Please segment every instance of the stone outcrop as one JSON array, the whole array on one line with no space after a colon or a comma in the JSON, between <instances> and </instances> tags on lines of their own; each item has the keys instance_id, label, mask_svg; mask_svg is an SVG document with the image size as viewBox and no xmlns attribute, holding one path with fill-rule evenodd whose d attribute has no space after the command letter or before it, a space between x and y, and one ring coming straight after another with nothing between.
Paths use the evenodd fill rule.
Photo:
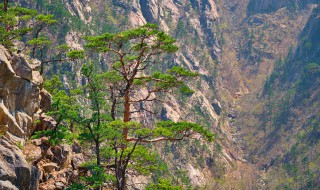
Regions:
<instances>
[{"instance_id":1,"label":"stone outcrop","mask_svg":"<svg viewBox=\"0 0 320 190\"><path fill-rule=\"evenodd\" d=\"M51 109L52 97L49 92L42 88L43 84L43 80L38 70L40 65L39 61L34 60L30 60L25 56L21 54L10 53L2 46L0 46L0 190L26 190L49 189L63 189L71 183L77 181L81 172L81 164L86 160L81 153L81 147L77 144L70 145L64 144L59 146L51 147L48 143L48 138L43 138L25 142L34 132L54 128L57 122L53 118L44 114ZM21 150L23 145L23 151Z\"/></svg>"},{"instance_id":2,"label":"stone outcrop","mask_svg":"<svg viewBox=\"0 0 320 190\"><path fill-rule=\"evenodd\" d=\"M37 65L33 65L29 63L23 55L17 54L10 55L6 49L2 46L0 46L0 116L0 123L1 129L7 128L7 130L1 130L22 139L26 139L29 134L29 130L32 124L35 119L34 114L40 110L40 86L42 83L42 78L38 71L34 71Z\"/></svg>"},{"instance_id":3,"label":"stone outcrop","mask_svg":"<svg viewBox=\"0 0 320 190\"><path fill-rule=\"evenodd\" d=\"M8 139L4 137L0 137L0 153L1 151L0 160L0 189L12 189L27 190L32 189L36 190L38 187L38 183L39 171L35 168L29 165L25 159L20 149L12 145Z\"/></svg>"},{"instance_id":4,"label":"stone outcrop","mask_svg":"<svg viewBox=\"0 0 320 190\"><path fill-rule=\"evenodd\" d=\"M40 157L44 154L45 155L37 164L37 168L42 172L39 178L40 182L38 189L44 189L42 190L53 189L64 189L68 186L75 182L78 182L81 174L86 172L85 168L80 165L86 161L82 153L76 153L79 149L78 147L79 145L75 143L72 145L67 144L63 144L53 147L51 147L44 153L48 144L48 140L45 136L43 138L30 141L25 145L23 152L27 159L28 160L34 160Z\"/></svg>"},{"instance_id":5,"label":"stone outcrop","mask_svg":"<svg viewBox=\"0 0 320 190\"><path fill-rule=\"evenodd\" d=\"M40 74L37 70L39 66L39 62L33 60L29 61L27 57L21 54L10 53L2 46L0 46L0 189L8 189L12 190L17 189L21 190L38 189L39 177L40 173L38 169L32 166L28 163L19 147L23 146L25 140L30 137L32 126L34 121L37 120L42 111L41 110L42 106L46 111L50 106L50 97L47 92L43 90L41 91L43 80ZM40 100L42 101L40 105Z\"/></svg>"}]
</instances>

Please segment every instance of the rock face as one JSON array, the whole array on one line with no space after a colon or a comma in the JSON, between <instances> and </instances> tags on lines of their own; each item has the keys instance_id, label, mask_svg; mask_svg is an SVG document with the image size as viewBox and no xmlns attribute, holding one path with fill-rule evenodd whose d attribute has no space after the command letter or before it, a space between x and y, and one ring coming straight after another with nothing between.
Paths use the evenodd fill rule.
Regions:
<instances>
[{"instance_id":1,"label":"rock face","mask_svg":"<svg viewBox=\"0 0 320 190\"><path fill-rule=\"evenodd\" d=\"M36 112L40 111L40 86L42 83L42 78L39 74L39 72L34 70L32 64L28 63L28 62L23 55L14 54L13 56L9 55L8 51L5 50L3 46L0 46L0 116L0 124L1 128L6 128L2 126L7 126L7 132L17 137L25 139L29 134L28 128L30 130L33 121L35 120L34 115Z\"/></svg>"},{"instance_id":2,"label":"rock face","mask_svg":"<svg viewBox=\"0 0 320 190\"><path fill-rule=\"evenodd\" d=\"M42 83L42 77L36 69L37 65L29 62L23 55L17 54L10 55L8 51L2 46L0 46L0 189L18 189L22 190L26 189L37 189L38 185L39 171L35 168L29 165L22 153L22 152L17 146L18 144L22 145L25 139L29 137L31 132L32 124L37 119L36 112L41 113L40 96L40 91ZM47 97L42 99L45 100L49 98ZM43 104L47 107L47 104Z\"/></svg>"},{"instance_id":3,"label":"rock face","mask_svg":"<svg viewBox=\"0 0 320 190\"><path fill-rule=\"evenodd\" d=\"M317 2L317 0L251 0L248 6L248 8L249 14L256 13L268 13L276 11L281 8L286 7L293 10L302 9L304 9L308 4Z\"/></svg>"},{"instance_id":4,"label":"rock face","mask_svg":"<svg viewBox=\"0 0 320 190\"><path fill-rule=\"evenodd\" d=\"M51 108L52 97L46 90L42 88L43 81L42 77L38 71L39 62L35 61L30 61L24 55L16 54L11 55L3 46L0 46L0 190L26 190L49 189L64 189L69 183L68 179L77 180L80 166L84 159L81 154L76 155L72 159L72 149L71 145L64 145L53 147L47 151L44 158L37 164L37 167L31 166L29 162L40 158L47 144L48 139L35 139L33 144L29 142L24 143L31 135L35 131L44 130L49 128L53 128L56 124L55 120L44 113ZM77 152L80 153L80 148L75 147ZM23 145L23 152L18 148ZM33 124L35 120L38 120L37 124ZM74 166L77 171L72 171Z\"/></svg>"},{"instance_id":5,"label":"rock face","mask_svg":"<svg viewBox=\"0 0 320 190\"><path fill-rule=\"evenodd\" d=\"M38 179L39 173L37 169L29 165L25 159L20 149L12 145L8 139L2 137L0 140L0 153L1 151L0 160L0 189L4 188L5 189L17 189L22 190L37 189L38 185Z\"/></svg>"}]
</instances>

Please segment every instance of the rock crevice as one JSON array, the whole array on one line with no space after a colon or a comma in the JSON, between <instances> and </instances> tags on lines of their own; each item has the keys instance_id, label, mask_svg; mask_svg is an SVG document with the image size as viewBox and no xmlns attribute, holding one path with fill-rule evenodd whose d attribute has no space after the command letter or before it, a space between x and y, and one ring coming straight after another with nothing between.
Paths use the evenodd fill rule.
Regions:
<instances>
[{"instance_id":1,"label":"rock crevice","mask_svg":"<svg viewBox=\"0 0 320 190\"><path fill-rule=\"evenodd\" d=\"M38 189L38 183L40 174L39 170L28 163L18 146L23 146L25 140L30 137L33 122L38 119L38 115L42 112L41 107L44 107L40 104L41 96L40 92L42 87L42 77L36 69L38 64L36 61L28 61L28 58L21 54L17 54L11 53L2 46L0 46L0 153L0 189L8 189L12 190L17 189L21 190ZM45 96L42 100L47 100ZM42 103L47 107L47 103Z\"/></svg>"}]
</instances>

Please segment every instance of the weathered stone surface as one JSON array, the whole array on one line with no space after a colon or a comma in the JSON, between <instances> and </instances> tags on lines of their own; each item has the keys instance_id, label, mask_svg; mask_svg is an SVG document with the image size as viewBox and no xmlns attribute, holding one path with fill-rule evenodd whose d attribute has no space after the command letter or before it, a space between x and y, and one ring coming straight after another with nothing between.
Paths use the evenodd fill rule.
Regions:
<instances>
[{"instance_id":1,"label":"weathered stone surface","mask_svg":"<svg viewBox=\"0 0 320 190\"><path fill-rule=\"evenodd\" d=\"M0 189L5 189L34 190L38 189L40 171L33 167L27 162L20 149L16 145L17 142L22 142L30 135L29 132L35 119L34 115L40 110L40 90L43 80L39 72L35 70L38 66L38 62L34 62L30 65L26 57L21 54L14 54L11 56L7 50L2 46L0 44L0 134L3 135L0 139ZM39 149L37 153L34 154L39 154Z\"/></svg>"},{"instance_id":2,"label":"weathered stone surface","mask_svg":"<svg viewBox=\"0 0 320 190\"><path fill-rule=\"evenodd\" d=\"M73 154L72 157L72 163L74 168L72 169L79 169L81 164L85 162L85 160L83 156L83 154Z\"/></svg>"},{"instance_id":3,"label":"weathered stone surface","mask_svg":"<svg viewBox=\"0 0 320 190\"><path fill-rule=\"evenodd\" d=\"M33 165L31 172L31 176L29 188L31 190L38 190L39 184L39 180L41 175L41 171L40 171L35 167Z\"/></svg>"},{"instance_id":4,"label":"weathered stone surface","mask_svg":"<svg viewBox=\"0 0 320 190\"><path fill-rule=\"evenodd\" d=\"M30 81L32 80L32 68L31 66L23 55L19 54L14 54L12 58L13 59L11 64L14 71L15 71L16 75L20 76L22 78L26 79Z\"/></svg>"},{"instance_id":5,"label":"weathered stone surface","mask_svg":"<svg viewBox=\"0 0 320 190\"><path fill-rule=\"evenodd\" d=\"M14 76L15 74L13 69L8 59L10 57L8 52L7 51L6 52L4 47L0 45L0 75L1 77L6 76Z\"/></svg>"},{"instance_id":6,"label":"weathered stone surface","mask_svg":"<svg viewBox=\"0 0 320 190\"><path fill-rule=\"evenodd\" d=\"M213 103L212 104L213 107L215 112L218 114L216 115L220 115L222 111L222 109L221 105L219 101L215 99Z\"/></svg>"},{"instance_id":7,"label":"weathered stone surface","mask_svg":"<svg viewBox=\"0 0 320 190\"><path fill-rule=\"evenodd\" d=\"M53 129L56 123L56 122L52 117L48 116L43 113L39 116L40 123L37 124L34 129L31 129L32 133L34 131L39 131L47 129Z\"/></svg>"},{"instance_id":8,"label":"weathered stone surface","mask_svg":"<svg viewBox=\"0 0 320 190\"><path fill-rule=\"evenodd\" d=\"M56 163L50 162L52 163L47 163L42 166L46 173L50 173L58 167Z\"/></svg>"},{"instance_id":9,"label":"weathered stone surface","mask_svg":"<svg viewBox=\"0 0 320 190\"><path fill-rule=\"evenodd\" d=\"M43 88L40 92L41 99L40 104L40 108L45 112L46 112L51 108L52 98L51 94L44 89Z\"/></svg>"},{"instance_id":10,"label":"weathered stone surface","mask_svg":"<svg viewBox=\"0 0 320 190\"><path fill-rule=\"evenodd\" d=\"M35 160L41 156L42 151L40 146L42 143L43 142L39 139L35 140L34 140L31 142L26 143L23 149L23 153L26 157L27 160ZM38 144L40 140L40 144L38 146Z\"/></svg>"},{"instance_id":11,"label":"weathered stone surface","mask_svg":"<svg viewBox=\"0 0 320 190\"><path fill-rule=\"evenodd\" d=\"M145 18L147 22L153 22L158 19L159 14L158 16L159 10L157 9L159 9L156 1L154 0L140 0L140 4L143 15Z\"/></svg>"},{"instance_id":12,"label":"weathered stone surface","mask_svg":"<svg viewBox=\"0 0 320 190\"><path fill-rule=\"evenodd\" d=\"M0 103L0 126L7 126L7 129L10 133L15 135L19 137L23 137L24 135L24 131L20 128L15 119L10 113L6 107L4 105L2 100ZM2 129L4 129L3 127Z\"/></svg>"},{"instance_id":13,"label":"weathered stone surface","mask_svg":"<svg viewBox=\"0 0 320 190\"><path fill-rule=\"evenodd\" d=\"M268 13L273 12L285 7L290 10L301 9L305 8L308 4L315 3L318 1L316 0L266 0L250 0L248 7L248 10L249 14L258 13Z\"/></svg>"},{"instance_id":14,"label":"weathered stone surface","mask_svg":"<svg viewBox=\"0 0 320 190\"><path fill-rule=\"evenodd\" d=\"M38 170L31 167L27 162L22 154L21 150L9 143L8 139L1 137L0 140L0 180L5 181L9 181L11 183L6 182L0 183L0 189L4 188L3 185L6 185L12 189L16 188L20 190L25 190L34 189L38 188L31 184L31 179L34 179L34 181L37 181L36 177L33 177L38 175ZM10 183L13 185L14 187L10 187Z\"/></svg>"},{"instance_id":15,"label":"weathered stone surface","mask_svg":"<svg viewBox=\"0 0 320 190\"><path fill-rule=\"evenodd\" d=\"M82 150L80 143L79 145L79 142L75 142L77 141L73 142L72 147L72 151L75 153L81 153L81 149Z\"/></svg>"},{"instance_id":16,"label":"weathered stone surface","mask_svg":"<svg viewBox=\"0 0 320 190\"><path fill-rule=\"evenodd\" d=\"M24 132L25 134L32 126L32 122L33 124L32 118L30 116L23 112L18 111L16 114L16 120L18 125Z\"/></svg>"},{"instance_id":17,"label":"weathered stone surface","mask_svg":"<svg viewBox=\"0 0 320 190\"><path fill-rule=\"evenodd\" d=\"M53 161L59 164L59 166L64 168L68 167L71 163L72 150L71 146L67 144L62 144L64 145L56 146L52 149L52 151L54 155Z\"/></svg>"},{"instance_id":18,"label":"weathered stone surface","mask_svg":"<svg viewBox=\"0 0 320 190\"><path fill-rule=\"evenodd\" d=\"M14 186L11 182L6 180L7 181L1 181L0 179L0 184L1 190L18 190L18 188Z\"/></svg>"}]
</instances>

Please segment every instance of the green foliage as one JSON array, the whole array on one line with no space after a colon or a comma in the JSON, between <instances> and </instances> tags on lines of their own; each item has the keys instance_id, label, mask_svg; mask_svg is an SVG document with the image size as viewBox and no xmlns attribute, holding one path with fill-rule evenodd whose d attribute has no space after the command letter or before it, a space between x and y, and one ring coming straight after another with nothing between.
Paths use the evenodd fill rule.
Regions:
<instances>
[{"instance_id":1,"label":"green foliage","mask_svg":"<svg viewBox=\"0 0 320 190\"><path fill-rule=\"evenodd\" d=\"M63 84L59 78L59 76L55 75L49 80L46 80L44 83L44 88L52 95L56 95L59 91L63 89Z\"/></svg>"},{"instance_id":2,"label":"green foliage","mask_svg":"<svg viewBox=\"0 0 320 190\"><path fill-rule=\"evenodd\" d=\"M53 24L57 22L57 20L54 20L54 15L52 14L43 15L45 14L40 14L36 16L35 19L38 23L36 24L45 24L49 25Z\"/></svg>"},{"instance_id":3,"label":"green foliage","mask_svg":"<svg viewBox=\"0 0 320 190\"><path fill-rule=\"evenodd\" d=\"M83 50L73 50L68 52L67 52L66 56L69 58L74 59L81 59L85 58L85 55Z\"/></svg>"},{"instance_id":4,"label":"green foliage","mask_svg":"<svg viewBox=\"0 0 320 190\"><path fill-rule=\"evenodd\" d=\"M84 184L78 183L73 183L72 185L66 188L66 190L82 190L86 189L86 186Z\"/></svg>"},{"instance_id":5,"label":"green foliage","mask_svg":"<svg viewBox=\"0 0 320 190\"><path fill-rule=\"evenodd\" d=\"M173 141L182 140L196 134L201 134L205 140L212 141L215 136L201 125L184 121L179 122L167 121L159 121L152 127L146 127L135 121L130 121L130 115L133 111L130 106L146 101L154 101L150 98L153 93L163 93L172 91L177 88L181 93L192 94L193 92L185 83L185 79L200 75L177 66L173 66L165 72L156 71L150 72L148 68L157 63L156 59L160 54L172 53L178 50L174 39L158 29L155 24L147 24L140 27L114 34L106 33L99 36L86 37L88 42L87 47L95 50L99 53L109 53L112 59L111 66L106 72L100 72L91 64L82 65L81 73L85 80L86 84L73 90L68 91L63 90L63 86L58 77L54 76L43 85L53 94L53 109L47 114L54 115L58 123L55 128L42 132L38 132L35 137L48 136L52 145L59 143L64 139L78 139L80 143L85 144L94 150L95 154L91 156L90 164L85 165L90 172L90 176L85 176L80 183L74 184L71 188L101 188L105 182L112 183L118 190L124 190L126 183L125 179L128 169L135 174L149 175L155 171L160 171L165 169L164 165L157 166L159 159L157 155L151 151L147 143L154 143L160 141ZM67 45L58 46L58 51L68 51L67 57L72 59L85 58L84 52L76 50L70 51ZM135 99L141 88L148 88L148 95L142 100ZM154 188L163 189L169 186L168 180L160 180L158 184L153 184ZM177 186L171 186L171 189L182 189Z\"/></svg>"},{"instance_id":6,"label":"green foliage","mask_svg":"<svg viewBox=\"0 0 320 190\"><path fill-rule=\"evenodd\" d=\"M55 116L57 123L54 128L41 131L37 131L32 137L32 139L40 138L44 136L49 137L49 141L50 145L54 146L60 143L64 140L71 144L76 137L76 134L72 133L69 129L69 125L73 122L69 119L74 117L78 114L74 112L75 104L75 98L69 95L63 90L58 90L63 87L58 77L59 76L54 76L51 80L46 81L44 86L52 93L53 97L53 102L51 110L46 114L50 116Z\"/></svg>"},{"instance_id":7,"label":"green foliage","mask_svg":"<svg viewBox=\"0 0 320 190\"><path fill-rule=\"evenodd\" d=\"M18 148L22 150L23 149L23 145L21 141L18 141L16 145Z\"/></svg>"},{"instance_id":8,"label":"green foliage","mask_svg":"<svg viewBox=\"0 0 320 190\"><path fill-rule=\"evenodd\" d=\"M188 85L182 84L180 88L181 89L179 89L182 94L191 95L195 92L187 86Z\"/></svg>"},{"instance_id":9,"label":"green foliage","mask_svg":"<svg viewBox=\"0 0 320 190\"><path fill-rule=\"evenodd\" d=\"M199 75L199 73L192 72L183 68L183 67L174 66L173 68L172 66L172 68L168 70L168 72L179 76L192 77L200 76Z\"/></svg>"},{"instance_id":10,"label":"green foliage","mask_svg":"<svg viewBox=\"0 0 320 190\"><path fill-rule=\"evenodd\" d=\"M99 36L91 36L86 38L88 42L87 47L94 48L100 52L104 52L111 51L117 48L113 45L120 45L120 47L124 47L129 44L131 45L130 48L135 52L139 52L143 47L147 53L155 49L163 51L167 53L172 53L178 50L177 46L173 44L175 40L165 33L158 30L158 26L154 24L147 24L140 27L115 34L109 33L105 33ZM146 39L155 38L149 44L144 41L139 41L134 44L134 40L141 39L141 38ZM126 55L131 57L132 55ZM110 48L109 45L112 45Z\"/></svg>"},{"instance_id":11,"label":"green foliage","mask_svg":"<svg viewBox=\"0 0 320 190\"><path fill-rule=\"evenodd\" d=\"M214 137L214 135L203 127L203 126L193 123L187 122L181 122L165 121L161 121L157 123L155 128L153 130L155 135L170 137L172 137L174 136L181 131L186 131L186 132L190 131L193 133L195 132L201 134L205 139L209 141L213 141Z\"/></svg>"},{"instance_id":12,"label":"green foliage","mask_svg":"<svg viewBox=\"0 0 320 190\"><path fill-rule=\"evenodd\" d=\"M182 186L174 185L171 183L173 182L168 179L159 179L158 183L154 184L154 183L151 184L146 187L146 190L181 190L184 188L180 187Z\"/></svg>"},{"instance_id":13,"label":"green foliage","mask_svg":"<svg viewBox=\"0 0 320 190\"><path fill-rule=\"evenodd\" d=\"M41 46L51 45L52 43L51 41L44 37L37 37L39 38L35 38L33 39L28 41L28 44L34 46L40 47Z\"/></svg>"},{"instance_id":14,"label":"green foliage","mask_svg":"<svg viewBox=\"0 0 320 190\"><path fill-rule=\"evenodd\" d=\"M305 76L310 79L317 79L315 78L320 77L320 64L314 63L310 63L306 65L305 68Z\"/></svg>"},{"instance_id":15,"label":"green foliage","mask_svg":"<svg viewBox=\"0 0 320 190\"><path fill-rule=\"evenodd\" d=\"M104 168L100 166L98 166L94 164L88 164L90 165L85 165L90 171L90 175L85 177L82 177L82 179L85 183L86 185L86 189L89 188L94 188L103 187L103 184L106 182L114 181L115 179L113 175L107 174Z\"/></svg>"},{"instance_id":16,"label":"green foliage","mask_svg":"<svg viewBox=\"0 0 320 190\"><path fill-rule=\"evenodd\" d=\"M29 33L33 30L32 25L28 23L37 15L37 11L29 9L16 6L13 6L9 5L8 10L4 12L3 5L2 3L0 6L0 43L6 47L6 48L10 48L14 47L12 41L16 39L20 39L25 35Z\"/></svg>"},{"instance_id":17,"label":"green foliage","mask_svg":"<svg viewBox=\"0 0 320 190\"><path fill-rule=\"evenodd\" d=\"M0 6L0 40L1 44L8 48L12 48L13 45L12 40L21 40L24 36L28 34L29 44L34 46L42 46L47 45L52 43L48 39L43 37L38 37L44 28L57 22L57 21L53 19L54 16L50 14L46 15L42 14L38 14L36 10L29 9L17 6L9 6L7 11L3 11L3 3Z\"/></svg>"},{"instance_id":18,"label":"green foliage","mask_svg":"<svg viewBox=\"0 0 320 190\"><path fill-rule=\"evenodd\" d=\"M84 53L79 50L74 50L70 51L62 48L58 49L53 48L55 45L52 40L49 36L47 30L49 26L51 26L57 22L54 18L54 14L40 14L35 10L25 8L13 5L9 5L7 11L4 11L2 3L0 6L0 43L4 46L11 51L15 51L13 42L16 40L20 40L27 43L27 48L26 52L30 52L30 57L39 59L41 62L40 70L40 74L43 74L44 70L44 64L49 62L60 61L66 61L68 56L68 60L80 59L84 58Z\"/></svg>"}]
</instances>

